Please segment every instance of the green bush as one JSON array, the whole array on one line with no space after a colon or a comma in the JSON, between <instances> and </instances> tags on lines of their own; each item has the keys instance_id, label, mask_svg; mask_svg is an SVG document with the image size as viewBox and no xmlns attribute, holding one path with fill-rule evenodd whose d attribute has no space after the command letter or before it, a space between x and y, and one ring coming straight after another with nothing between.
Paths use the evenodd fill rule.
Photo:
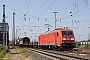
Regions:
<instances>
[{"instance_id":1,"label":"green bush","mask_svg":"<svg viewBox=\"0 0 90 60\"><path fill-rule=\"evenodd\" d=\"M0 49L2 49L2 45L0 43Z\"/></svg>"},{"instance_id":2,"label":"green bush","mask_svg":"<svg viewBox=\"0 0 90 60\"><path fill-rule=\"evenodd\" d=\"M5 55L8 49L7 48L7 47L3 50L0 49L0 60L1 60L1 57L2 59Z\"/></svg>"},{"instance_id":3,"label":"green bush","mask_svg":"<svg viewBox=\"0 0 90 60\"><path fill-rule=\"evenodd\" d=\"M80 47L78 46L80 45L76 44L76 48Z\"/></svg>"},{"instance_id":4,"label":"green bush","mask_svg":"<svg viewBox=\"0 0 90 60\"><path fill-rule=\"evenodd\" d=\"M0 51L1 53L1 48Z\"/></svg>"},{"instance_id":5,"label":"green bush","mask_svg":"<svg viewBox=\"0 0 90 60\"><path fill-rule=\"evenodd\" d=\"M89 44L85 44L84 47L85 48L89 47Z\"/></svg>"},{"instance_id":6,"label":"green bush","mask_svg":"<svg viewBox=\"0 0 90 60\"><path fill-rule=\"evenodd\" d=\"M0 60L3 56L4 58L4 56L6 52L7 51L3 50L0 52Z\"/></svg>"}]
</instances>

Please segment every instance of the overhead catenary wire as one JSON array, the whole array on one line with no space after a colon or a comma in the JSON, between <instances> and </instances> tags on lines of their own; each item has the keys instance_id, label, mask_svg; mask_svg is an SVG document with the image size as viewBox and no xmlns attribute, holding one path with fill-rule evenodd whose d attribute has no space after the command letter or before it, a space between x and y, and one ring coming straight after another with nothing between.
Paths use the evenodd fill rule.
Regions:
<instances>
[{"instance_id":1,"label":"overhead catenary wire","mask_svg":"<svg viewBox=\"0 0 90 60\"><path fill-rule=\"evenodd\" d=\"M27 15L30 3L30 0L29 0L27 8L26 15Z\"/></svg>"},{"instance_id":2,"label":"overhead catenary wire","mask_svg":"<svg viewBox=\"0 0 90 60\"><path fill-rule=\"evenodd\" d=\"M7 6L6 7L10 8L11 9L23 14L26 14L13 8ZM60 20L62 20L71 16L70 15L67 16L66 17L60 18ZM27 15L32 17L38 18L38 17L35 16ZM80 11L77 13L87 10L87 9L84 9L84 10ZM43 18L43 17L39 17L39 18L46 19L46 18ZM47 19L54 19L54 18L47 18ZM77 14L75 13L71 15ZM88 8L89 9L89 8ZM59 20L59 19L58 20Z\"/></svg>"},{"instance_id":3,"label":"overhead catenary wire","mask_svg":"<svg viewBox=\"0 0 90 60\"><path fill-rule=\"evenodd\" d=\"M45 19L43 17L39 17L39 21L42 20L40 18ZM37 22L38 18L38 17L35 16ZM78 13L81 11L82 13L81 9ZM62 19L63 21L66 17L63 19ZM77 14L73 15L76 16L76 15ZM70 15L67 17L68 18ZM49 19L48 17L47 20ZM81 6L80 5L80 7L81 7ZM24 14L25 14L25 13L24 12ZM79 15L80 15L80 14L79 13ZM30 14L30 16L31 16L31 15ZM59 18L59 20L60 20L60 19ZM34 20L33 19L33 21L34 21Z\"/></svg>"},{"instance_id":4,"label":"overhead catenary wire","mask_svg":"<svg viewBox=\"0 0 90 60\"><path fill-rule=\"evenodd\" d=\"M24 15L25 14L27 13L25 13L13 8L6 5L5 4L6 7L18 12ZM29 14L26 15L34 18L38 18L38 17L38 16L33 16ZM47 18L41 17L39 17L40 18L45 19ZM51 19L53 18L48 18Z\"/></svg>"},{"instance_id":5,"label":"overhead catenary wire","mask_svg":"<svg viewBox=\"0 0 90 60\"><path fill-rule=\"evenodd\" d=\"M80 0L77 0L74 2L64 9L63 8L60 12L60 14L64 12L63 11L67 10L67 9L71 8L71 7L73 4L74 3Z\"/></svg>"},{"instance_id":6,"label":"overhead catenary wire","mask_svg":"<svg viewBox=\"0 0 90 60\"><path fill-rule=\"evenodd\" d=\"M48 0L45 0L45 1L35 13L36 15L39 11L44 5L47 1Z\"/></svg>"},{"instance_id":7,"label":"overhead catenary wire","mask_svg":"<svg viewBox=\"0 0 90 60\"><path fill-rule=\"evenodd\" d=\"M27 18L27 15L30 3L30 0L29 0L27 4L27 0L26 1L26 6L27 6L26 10L26 14L24 14L24 18L25 22Z\"/></svg>"},{"instance_id":8,"label":"overhead catenary wire","mask_svg":"<svg viewBox=\"0 0 90 60\"><path fill-rule=\"evenodd\" d=\"M26 14L20 11L15 9L8 6L5 6L16 11L20 13L24 14ZM28 5L29 7L30 0L29 0ZM31 17L35 17L37 16L33 16ZM65 8L63 11L66 10ZM27 2L27 0L26 0L26 4ZM47 9L49 7L48 5ZM75 1L76 2L79 0ZM27 15L30 16L32 15ZM46 0L46 1L47 1L48 0ZM85 1L86 1L87 0L85 0ZM52 3L53 3L53 2L52 1ZM81 4L80 3L80 5L81 5ZM27 9L28 11L28 8ZM41 16L41 18L42 18L42 17Z\"/></svg>"},{"instance_id":9,"label":"overhead catenary wire","mask_svg":"<svg viewBox=\"0 0 90 60\"><path fill-rule=\"evenodd\" d=\"M49 6L44 10L38 18L38 22L39 21L39 17L50 7L55 0L53 0ZM36 21L34 19L34 21L31 25ZM31 26L31 28L32 28L32 27Z\"/></svg>"},{"instance_id":10,"label":"overhead catenary wire","mask_svg":"<svg viewBox=\"0 0 90 60\"><path fill-rule=\"evenodd\" d=\"M82 2L78 5L77 4L77 2L78 0L77 1L73 3L74 7L73 5L74 8L75 6L74 10L77 9L77 11L78 12L73 11L71 11L75 13L71 14L74 15L81 12L86 10L90 8L88 6L87 8L82 10L80 8L78 11L79 6L83 4L83 3L86 4L88 5L88 0L85 0L84 2ZM68 15L62 18L60 18L60 21L67 18L71 16L71 15ZM66 10L65 8L63 11ZM85 1L87 2L85 3ZM83 6L83 8L84 8L84 7ZM80 12L80 10L81 10L81 11ZM71 4L71 5L72 5L72 4ZM77 6L77 8L76 7Z\"/></svg>"},{"instance_id":11,"label":"overhead catenary wire","mask_svg":"<svg viewBox=\"0 0 90 60\"><path fill-rule=\"evenodd\" d=\"M41 19L46 19L46 18L40 17L38 17L29 15L27 16L38 18L36 19L43 18ZM23 14L26 14L22 12L17 10L10 7L8 8L10 8ZM69 17L70 15L67 16L63 18L60 18L60 20L62 20ZM55 19L53 18L47 18L48 19ZM83 11L84 11L84 10L83 9ZM81 10L81 12L82 12L82 11ZM78 13L79 13L79 12L78 11Z\"/></svg>"},{"instance_id":12,"label":"overhead catenary wire","mask_svg":"<svg viewBox=\"0 0 90 60\"><path fill-rule=\"evenodd\" d=\"M53 0L50 5L46 8L44 10L39 16L40 17L51 5L56 1L54 0Z\"/></svg>"},{"instance_id":13,"label":"overhead catenary wire","mask_svg":"<svg viewBox=\"0 0 90 60\"><path fill-rule=\"evenodd\" d=\"M16 9L7 6L5 6L16 11L23 14L26 14L20 11L16 10ZM31 17L35 17L38 18L38 17L35 16L27 15ZM45 9L46 10L55 0ZM64 19L65 18L68 17L67 15L66 17L60 19ZM43 18L43 17L39 17L40 18L46 19L46 18ZM47 18L47 19L52 19L52 18ZM28 7L30 2L28 4ZM28 9L28 8L27 9ZM70 15L69 16L70 16ZM54 18L53 19L54 19Z\"/></svg>"},{"instance_id":14,"label":"overhead catenary wire","mask_svg":"<svg viewBox=\"0 0 90 60\"><path fill-rule=\"evenodd\" d=\"M27 4L27 0L26 1L25 10L26 12Z\"/></svg>"},{"instance_id":15,"label":"overhead catenary wire","mask_svg":"<svg viewBox=\"0 0 90 60\"><path fill-rule=\"evenodd\" d=\"M6 7L16 11L22 14L26 14L22 12L13 8L6 5L5 4Z\"/></svg>"},{"instance_id":16,"label":"overhead catenary wire","mask_svg":"<svg viewBox=\"0 0 90 60\"><path fill-rule=\"evenodd\" d=\"M78 12L79 13L79 12ZM80 14L79 14L80 15ZM68 16L67 16L68 17ZM75 16L74 16L75 17ZM32 23L33 24L33 23Z\"/></svg>"},{"instance_id":17,"label":"overhead catenary wire","mask_svg":"<svg viewBox=\"0 0 90 60\"><path fill-rule=\"evenodd\" d=\"M77 12L78 13L74 13L70 15L65 16L65 17L59 19L61 20L65 19L76 14L86 10L90 9L90 7L88 8L87 8ZM74 17L75 17L76 16L74 16Z\"/></svg>"}]
</instances>

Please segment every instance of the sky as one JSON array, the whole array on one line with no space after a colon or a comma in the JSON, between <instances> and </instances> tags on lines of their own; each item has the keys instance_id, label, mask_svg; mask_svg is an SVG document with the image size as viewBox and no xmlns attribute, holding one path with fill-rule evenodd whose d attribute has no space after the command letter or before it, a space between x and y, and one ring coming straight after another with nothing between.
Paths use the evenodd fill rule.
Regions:
<instances>
[{"instance_id":1,"label":"sky","mask_svg":"<svg viewBox=\"0 0 90 60\"><path fill-rule=\"evenodd\" d=\"M6 21L9 25L9 40L13 40L13 31L12 33L13 29L13 14L15 11L15 36L18 37L22 38L22 37L26 36L30 38L32 40L38 40L38 36L41 34L48 33L52 32L55 28L55 13L52 12L59 12L57 13L56 14L56 28L61 28L68 27L68 28L73 30L74 32L74 34L76 41L80 41L89 39L90 31L90 16L89 18L90 14L90 1L88 0L0 0L0 22L2 22L3 16L2 18L3 14L3 5L5 5L5 11L6 17L7 15ZM49 30L48 32L48 28L50 28Z\"/></svg>"}]
</instances>

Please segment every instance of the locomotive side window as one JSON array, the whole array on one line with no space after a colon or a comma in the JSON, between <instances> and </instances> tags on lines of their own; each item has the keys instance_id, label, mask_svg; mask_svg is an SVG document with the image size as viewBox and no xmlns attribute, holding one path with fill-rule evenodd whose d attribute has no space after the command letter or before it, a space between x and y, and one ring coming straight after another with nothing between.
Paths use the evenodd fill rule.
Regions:
<instances>
[{"instance_id":1,"label":"locomotive side window","mask_svg":"<svg viewBox=\"0 0 90 60\"><path fill-rule=\"evenodd\" d=\"M57 36L59 36L58 32L57 31Z\"/></svg>"}]
</instances>

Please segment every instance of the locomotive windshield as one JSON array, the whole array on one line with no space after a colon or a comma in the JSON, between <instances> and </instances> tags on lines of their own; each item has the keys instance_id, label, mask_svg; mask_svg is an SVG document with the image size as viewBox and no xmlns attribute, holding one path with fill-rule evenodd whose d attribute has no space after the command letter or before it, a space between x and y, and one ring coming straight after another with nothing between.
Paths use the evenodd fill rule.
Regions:
<instances>
[{"instance_id":1,"label":"locomotive windshield","mask_svg":"<svg viewBox=\"0 0 90 60\"><path fill-rule=\"evenodd\" d=\"M67 35L67 32L63 31L62 34L63 35Z\"/></svg>"},{"instance_id":2,"label":"locomotive windshield","mask_svg":"<svg viewBox=\"0 0 90 60\"><path fill-rule=\"evenodd\" d=\"M72 35L74 34L70 31L71 32L67 31L62 31L62 35Z\"/></svg>"},{"instance_id":3,"label":"locomotive windshield","mask_svg":"<svg viewBox=\"0 0 90 60\"><path fill-rule=\"evenodd\" d=\"M68 32L68 35L73 35L72 32Z\"/></svg>"}]
</instances>

